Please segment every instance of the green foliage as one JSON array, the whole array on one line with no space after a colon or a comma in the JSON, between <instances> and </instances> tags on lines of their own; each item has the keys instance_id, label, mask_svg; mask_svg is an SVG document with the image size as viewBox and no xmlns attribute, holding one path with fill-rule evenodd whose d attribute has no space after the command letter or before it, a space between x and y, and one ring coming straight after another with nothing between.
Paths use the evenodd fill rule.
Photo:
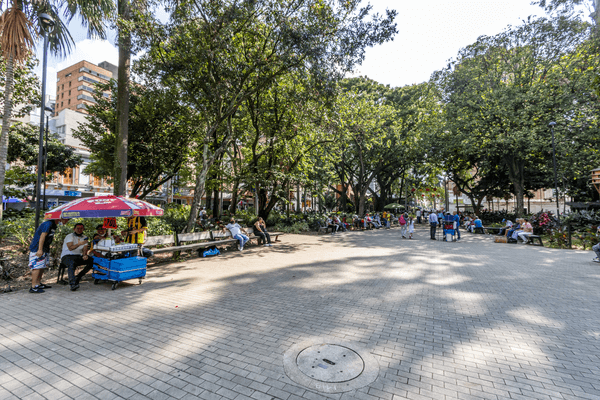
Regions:
<instances>
[{"instance_id":1,"label":"green foliage","mask_svg":"<svg viewBox=\"0 0 600 400\"><path fill-rule=\"evenodd\" d=\"M240 223L241 226L245 226L249 227L253 225L256 221L257 217L255 213L255 210L251 208L247 209L249 210L237 210L234 216L235 219L241 219L243 223Z\"/></svg>"},{"instance_id":2,"label":"green foliage","mask_svg":"<svg viewBox=\"0 0 600 400\"><path fill-rule=\"evenodd\" d=\"M39 62L33 55L27 59L23 65L16 65L14 68L14 85L12 102L19 105L18 109L13 109L12 117L22 117L29 114L34 107L34 104L39 104L40 100L40 84L38 76L34 72L38 66ZM5 92L7 72L6 58L0 56L0 107L4 108Z\"/></svg>"},{"instance_id":3,"label":"green foliage","mask_svg":"<svg viewBox=\"0 0 600 400\"><path fill-rule=\"evenodd\" d=\"M190 206L186 205L181 205L173 203L168 203L164 209L164 213L162 218L167 225L170 226L173 231L178 232L182 232L186 225L189 214Z\"/></svg>"},{"instance_id":4,"label":"green foliage","mask_svg":"<svg viewBox=\"0 0 600 400\"><path fill-rule=\"evenodd\" d=\"M189 120L186 109L178 103L176 94L165 88L155 89L132 82L130 86L129 139L127 158L127 178L132 181L131 195L143 198L179 173L190 152L189 144L195 128ZM97 176L109 177L113 175L115 162L117 130L117 95L108 98L103 95L105 91L117 92L116 82L114 80L109 83L96 86L94 97L97 103L88 107L88 123L80 125L74 132L74 137L79 138L87 148L91 149L91 161L84 172Z\"/></svg>"},{"instance_id":5,"label":"green foliage","mask_svg":"<svg viewBox=\"0 0 600 400\"><path fill-rule=\"evenodd\" d=\"M21 123L16 123L10 127L9 134L9 144L7 161L12 162L19 161L23 162L25 166L36 166L38 161L39 145L39 128L32 125ZM79 165L83 162L81 156L75 155L74 149L61 143L57 137L51 135L48 139L48 148L47 169L48 173L58 172L62 173L68 168L73 168Z\"/></svg>"},{"instance_id":6,"label":"green foliage","mask_svg":"<svg viewBox=\"0 0 600 400\"><path fill-rule=\"evenodd\" d=\"M272 230L286 233L297 234L311 231L310 227L308 222L304 221L294 222L291 226L282 223L275 225Z\"/></svg>"}]
</instances>

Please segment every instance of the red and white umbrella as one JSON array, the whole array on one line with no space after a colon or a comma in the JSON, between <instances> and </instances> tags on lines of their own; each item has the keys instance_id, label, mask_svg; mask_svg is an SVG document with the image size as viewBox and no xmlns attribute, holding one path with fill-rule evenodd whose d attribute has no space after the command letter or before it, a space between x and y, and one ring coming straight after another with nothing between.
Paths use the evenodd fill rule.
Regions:
<instances>
[{"instance_id":1,"label":"red and white umbrella","mask_svg":"<svg viewBox=\"0 0 600 400\"><path fill-rule=\"evenodd\" d=\"M163 210L159 207L147 202L141 200L110 195L100 196L78 199L53 209L45 213L45 219L95 218L112 217L149 216L163 216Z\"/></svg>"}]
</instances>

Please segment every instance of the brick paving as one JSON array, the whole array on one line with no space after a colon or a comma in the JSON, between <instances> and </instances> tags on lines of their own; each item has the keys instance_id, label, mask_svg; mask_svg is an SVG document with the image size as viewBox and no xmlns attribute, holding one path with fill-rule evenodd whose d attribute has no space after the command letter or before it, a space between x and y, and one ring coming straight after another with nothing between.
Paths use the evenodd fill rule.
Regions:
<instances>
[{"instance_id":1,"label":"brick paving","mask_svg":"<svg viewBox=\"0 0 600 400\"><path fill-rule=\"evenodd\" d=\"M600 399L600 265L591 262L592 253L493 243L490 236L464 234L462 243L431 242L425 229L418 229L416 240L400 240L398 230L348 233L331 236L284 235L282 243L270 248L252 246L242 253L232 251L211 259L198 259L152 268L143 284L126 284L111 292L109 284L95 285L88 281L76 292L56 286L40 296L22 292L0 296L0 399L98 399L311 400L329 398L342 400L445 399ZM293 344L323 336L358 343L376 357L380 369L378 379L367 387L340 394L326 394L308 390L290 380L284 373L282 356Z\"/></svg>"}]
</instances>

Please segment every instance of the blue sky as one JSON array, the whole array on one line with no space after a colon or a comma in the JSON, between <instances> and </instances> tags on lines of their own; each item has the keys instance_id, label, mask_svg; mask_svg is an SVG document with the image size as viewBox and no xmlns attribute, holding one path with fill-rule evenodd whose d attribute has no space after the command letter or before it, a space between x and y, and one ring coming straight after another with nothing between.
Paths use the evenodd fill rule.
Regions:
<instances>
[{"instance_id":1,"label":"blue sky","mask_svg":"<svg viewBox=\"0 0 600 400\"><path fill-rule=\"evenodd\" d=\"M403 86L428 80L432 72L445 66L448 59L455 57L459 49L474 42L480 35L493 35L502 31L506 26L519 24L530 15L542 16L544 12L541 8L529 4L528 0L369 0L376 12L382 13L386 8L398 10L397 22L398 32L393 41L367 50L365 62L357 70L355 75L365 75L381 83L393 86ZM76 42L76 48L67 58L59 59L49 56L48 69L48 94L55 95L56 72L82 60L86 60L96 64L105 60L117 65L117 50L114 44L114 35L106 41L87 39L85 30L80 27L79 21L74 20L71 25L71 32ZM41 60L41 46L38 46L37 53ZM37 73L41 75L41 65Z\"/></svg>"}]
</instances>

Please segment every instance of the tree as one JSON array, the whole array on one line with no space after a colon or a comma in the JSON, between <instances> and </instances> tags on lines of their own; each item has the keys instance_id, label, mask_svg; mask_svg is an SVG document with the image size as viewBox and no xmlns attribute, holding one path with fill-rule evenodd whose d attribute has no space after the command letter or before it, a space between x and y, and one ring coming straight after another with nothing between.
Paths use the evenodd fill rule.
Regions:
<instances>
[{"instance_id":1,"label":"tree","mask_svg":"<svg viewBox=\"0 0 600 400\"><path fill-rule=\"evenodd\" d=\"M10 175L10 184L19 187L24 187L36 181L37 174L30 171L32 170L22 167L33 167L37 165L39 146L39 135L37 127L28 124L20 123L16 123L10 127L7 160L10 163L18 162L19 164L11 174L7 173L7 177ZM69 168L74 168L82 163L82 158L78 155L76 155L74 149L61 143L57 137L51 136L47 143L47 166L46 170L47 174L59 173L62 174Z\"/></svg>"},{"instance_id":2,"label":"tree","mask_svg":"<svg viewBox=\"0 0 600 400\"><path fill-rule=\"evenodd\" d=\"M131 195L143 198L179 173L183 165L188 161L189 153L188 144L194 134L194 129L190 122L188 110L178 104L176 97L169 88L152 88L132 83L128 92L131 106L129 115L128 126L131 142L128 148L127 180L132 182ZM105 85L96 85L94 96L96 104L88 107L88 123L80 125L74 132L74 136L82 141L91 152L91 161L85 172L96 176L111 177L114 171L115 147L118 135L118 97L104 97L106 91L114 91L116 82L113 80Z\"/></svg>"},{"instance_id":3,"label":"tree","mask_svg":"<svg viewBox=\"0 0 600 400\"><path fill-rule=\"evenodd\" d=\"M193 228L209 171L213 164L228 147L233 137L231 121L245 102L256 93L266 89L276 80L294 70L305 70L326 85L342 73L349 70L364 58L364 47L390 39L396 30L393 20L396 13L388 11L386 17L375 16L371 22L365 21L371 7L358 9L359 0L348 1L340 4L326 4L318 0L282 1L278 0L247 1L243 2L199 0L179 3L172 16L172 23L164 28L161 39L151 41L147 55L142 59L148 79L160 79L162 84L177 87L182 102L198 113L197 126L204 127L204 133L196 139L194 149L196 153L196 181L193 200L187 230Z\"/></svg>"},{"instance_id":4,"label":"tree","mask_svg":"<svg viewBox=\"0 0 600 400\"><path fill-rule=\"evenodd\" d=\"M551 20L546 19L530 20L521 26L513 28L493 37L480 37L477 42L460 51L458 60L449 64L447 69L434 75L442 91L446 115L445 129L465 142L460 145L476 153L484 160L499 159L506 170L516 198L518 215L523 215L523 196L526 190L525 171L529 168L538 168L545 165L548 145L547 123L556 118L555 109L560 108L567 98L559 95L565 82L558 72L560 63L567 63L576 55L572 52L588 38L588 25L578 20L560 16Z\"/></svg>"},{"instance_id":5,"label":"tree","mask_svg":"<svg viewBox=\"0 0 600 400\"><path fill-rule=\"evenodd\" d=\"M74 0L67 2L60 0L49 1L23 0L12 0L0 18L0 44L3 57L6 61L6 71L2 128L0 135L0 197L3 192L7 154L8 138L10 123L13 114L14 78L15 65L22 65L28 58L34 44L34 40L40 33L37 27L37 20L39 13L47 13L55 19L56 25L50 39L50 50L56 54L63 55L69 52L73 41L64 23L60 20L59 15L63 14L69 22L76 14L81 17L82 23L88 27L88 34L105 38L105 29L103 22L112 10L112 0ZM0 209L0 220L2 215Z\"/></svg>"}]
</instances>

